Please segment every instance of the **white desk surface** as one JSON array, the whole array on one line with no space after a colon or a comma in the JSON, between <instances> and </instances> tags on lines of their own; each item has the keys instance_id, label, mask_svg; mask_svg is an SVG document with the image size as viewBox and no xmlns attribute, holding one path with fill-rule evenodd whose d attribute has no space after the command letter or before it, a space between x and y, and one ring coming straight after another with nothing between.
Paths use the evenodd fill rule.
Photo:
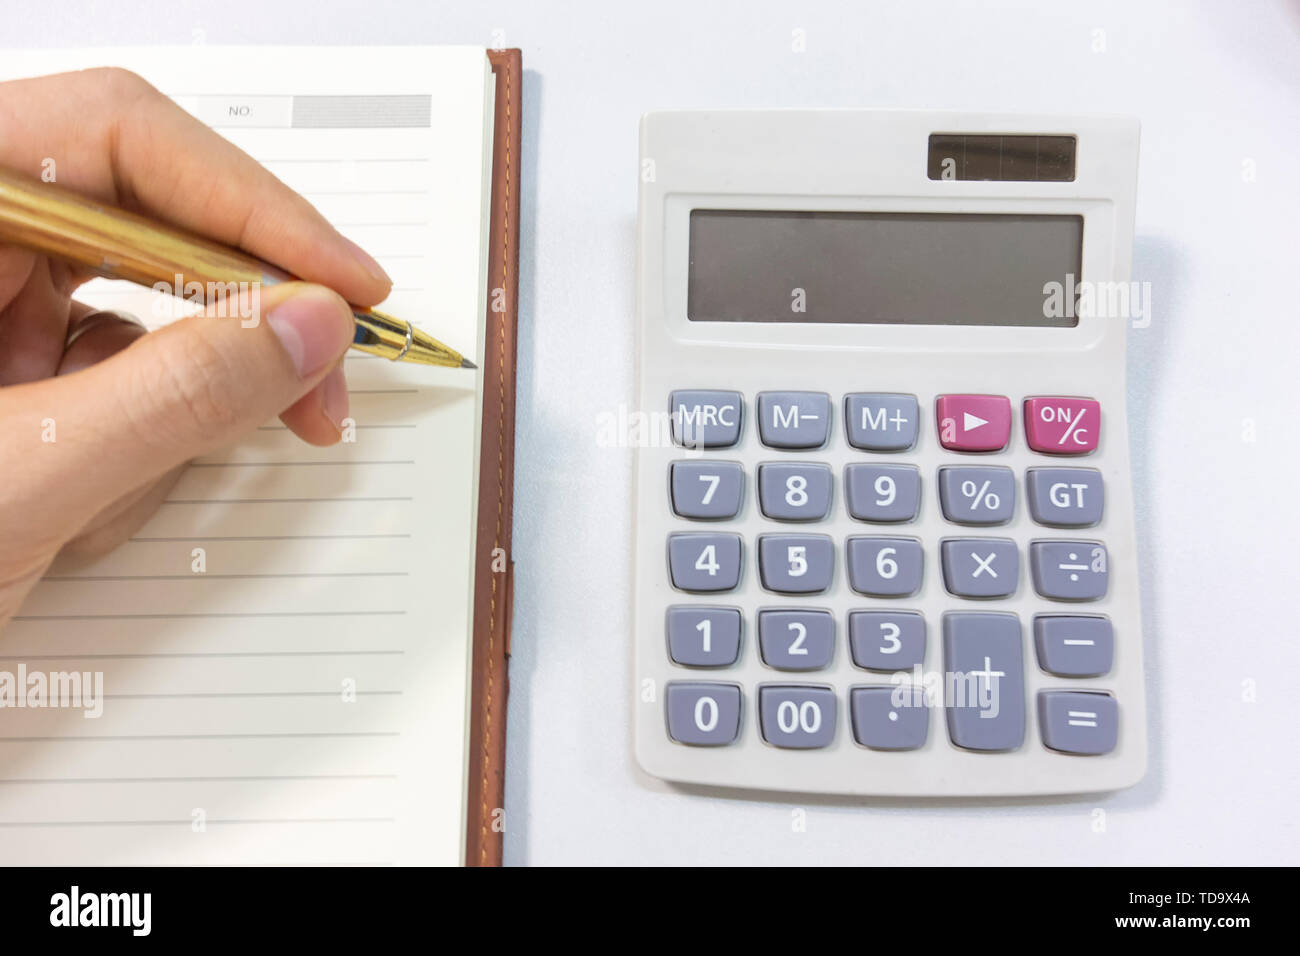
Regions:
<instances>
[{"instance_id":1,"label":"white desk surface","mask_svg":"<svg viewBox=\"0 0 1300 956\"><path fill-rule=\"evenodd\" d=\"M515 864L628 863L1203 864L1299 862L1297 732L1300 718L1297 562L1300 557L1300 429L1294 388L1300 331L1295 282L1300 218L1300 7L1282 0L1227 3L859 3L675 0L652 4L498 2L482 13L474 3L375 0L359 15L337 0L302 5L230 0L186 4L141 0L133 15L92 2L34 6L8 30L7 45L50 46L144 43L494 43L523 48L525 68L523 265L515 524L517 571L509 727L506 860ZM630 744L628 495L631 453L597 446L597 416L632 400L637 120L648 108L860 106L1137 114L1143 124L1134 278L1153 283L1153 324L1130 333L1130 408L1143 573L1152 764L1142 785L1111 796L997 802L771 801L678 793L645 778L634 766ZM806 809L806 832L791 828L793 807ZM791 52L795 28L806 33L806 53Z\"/></svg>"}]
</instances>

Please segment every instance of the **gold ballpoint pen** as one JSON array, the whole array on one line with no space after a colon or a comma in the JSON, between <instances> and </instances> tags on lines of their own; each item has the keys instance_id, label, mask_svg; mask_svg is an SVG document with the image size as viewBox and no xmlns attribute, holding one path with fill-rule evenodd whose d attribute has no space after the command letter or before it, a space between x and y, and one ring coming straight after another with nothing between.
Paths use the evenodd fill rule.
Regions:
<instances>
[{"instance_id":1,"label":"gold ballpoint pen","mask_svg":"<svg viewBox=\"0 0 1300 956\"><path fill-rule=\"evenodd\" d=\"M294 281L294 277L276 267L228 247L87 198L51 183L42 183L0 167L0 243L10 243L81 265L104 277L125 280L168 291L189 301L205 303L213 299L212 289L224 293ZM377 310L353 307L356 328L352 348L394 360L446 367L476 368L472 362L408 322Z\"/></svg>"}]
</instances>

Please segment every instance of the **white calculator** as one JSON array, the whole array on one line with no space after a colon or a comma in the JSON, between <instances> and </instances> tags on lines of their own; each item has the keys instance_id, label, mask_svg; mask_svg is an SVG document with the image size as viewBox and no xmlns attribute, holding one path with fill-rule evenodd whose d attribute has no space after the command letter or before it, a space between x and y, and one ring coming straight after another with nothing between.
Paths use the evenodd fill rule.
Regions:
<instances>
[{"instance_id":1,"label":"white calculator","mask_svg":"<svg viewBox=\"0 0 1300 956\"><path fill-rule=\"evenodd\" d=\"M1125 338L1134 306L1129 283L1139 131L1134 119L905 111L785 110L655 112L642 120L638 242L638 400L642 423L635 471L635 747L639 764L653 776L690 784L789 792L930 796L991 796L1112 790L1134 784L1147 768L1141 621L1125 401Z\"/></svg>"}]
</instances>

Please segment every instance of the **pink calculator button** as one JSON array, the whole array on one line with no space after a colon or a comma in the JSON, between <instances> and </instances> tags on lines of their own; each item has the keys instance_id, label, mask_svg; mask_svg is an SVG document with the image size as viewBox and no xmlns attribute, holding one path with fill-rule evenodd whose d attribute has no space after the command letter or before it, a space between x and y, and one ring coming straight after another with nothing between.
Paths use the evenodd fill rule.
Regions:
<instances>
[{"instance_id":1,"label":"pink calculator button","mask_svg":"<svg viewBox=\"0 0 1300 956\"><path fill-rule=\"evenodd\" d=\"M1000 450L1006 446L1010 438L1011 422L1011 407L1009 399L1002 395L940 395L936 400L936 414L941 446L950 450L975 452Z\"/></svg>"},{"instance_id":2,"label":"pink calculator button","mask_svg":"<svg viewBox=\"0 0 1300 956\"><path fill-rule=\"evenodd\" d=\"M1098 401L1085 398L1055 397L1030 397L1024 401L1024 417L1027 442L1033 450L1046 453L1068 455L1086 454L1096 449L1099 437L1100 406Z\"/></svg>"}]
</instances>

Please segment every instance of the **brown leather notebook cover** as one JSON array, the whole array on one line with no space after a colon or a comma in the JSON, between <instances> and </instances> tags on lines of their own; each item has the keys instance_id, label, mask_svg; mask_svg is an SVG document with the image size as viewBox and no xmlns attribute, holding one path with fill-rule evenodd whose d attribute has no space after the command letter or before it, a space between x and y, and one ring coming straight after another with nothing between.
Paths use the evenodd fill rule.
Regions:
<instances>
[{"instance_id":1,"label":"brown leather notebook cover","mask_svg":"<svg viewBox=\"0 0 1300 956\"><path fill-rule=\"evenodd\" d=\"M513 578L511 543L514 447L516 337L517 325L522 67L519 49L487 51L496 83L488 280L486 344L483 367L484 385L476 557L469 738L466 865L500 866L504 826L504 777L506 709Z\"/></svg>"}]
</instances>

